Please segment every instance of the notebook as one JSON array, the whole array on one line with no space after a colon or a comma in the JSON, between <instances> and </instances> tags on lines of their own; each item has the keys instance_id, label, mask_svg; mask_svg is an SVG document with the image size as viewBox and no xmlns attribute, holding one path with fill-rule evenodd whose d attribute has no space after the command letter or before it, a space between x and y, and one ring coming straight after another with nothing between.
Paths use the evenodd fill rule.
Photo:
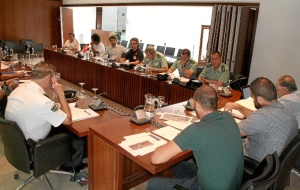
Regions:
<instances>
[{"instance_id":1,"label":"notebook","mask_svg":"<svg viewBox=\"0 0 300 190\"><path fill-rule=\"evenodd\" d=\"M72 120L73 122L87 119L97 117L100 115L94 111L93 110L88 108L86 109L82 109L74 107L70 107L72 115Z\"/></svg>"}]
</instances>

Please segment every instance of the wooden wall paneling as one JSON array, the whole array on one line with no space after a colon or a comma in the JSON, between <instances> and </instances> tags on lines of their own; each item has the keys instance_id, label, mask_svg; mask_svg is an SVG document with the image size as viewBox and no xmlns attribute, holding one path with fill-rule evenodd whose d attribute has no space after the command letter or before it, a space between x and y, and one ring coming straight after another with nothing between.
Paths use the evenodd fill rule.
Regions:
<instances>
[{"instance_id":1,"label":"wooden wall paneling","mask_svg":"<svg viewBox=\"0 0 300 190\"><path fill-rule=\"evenodd\" d=\"M211 51L212 47L211 49L213 42L213 36L215 29L215 19L217 12L217 5L214 5L213 7L211 21L211 26L209 31L209 35L207 45L206 57L205 64L208 65L210 61L210 55Z\"/></svg>"},{"instance_id":2,"label":"wooden wall paneling","mask_svg":"<svg viewBox=\"0 0 300 190\"><path fill-rule=\"evenodd\" d=\"M69 8L63 8L62 10L61 8L62 13L61 17L62 16L61 20L63 28L62 27L63 35L62 43L66 43L64 42L69 39L69 33L74 32L73 21L73 9ZM75 39L79 38L78 37L78 35L77 37L75 33Z\"/></svg>"}]
</instances>

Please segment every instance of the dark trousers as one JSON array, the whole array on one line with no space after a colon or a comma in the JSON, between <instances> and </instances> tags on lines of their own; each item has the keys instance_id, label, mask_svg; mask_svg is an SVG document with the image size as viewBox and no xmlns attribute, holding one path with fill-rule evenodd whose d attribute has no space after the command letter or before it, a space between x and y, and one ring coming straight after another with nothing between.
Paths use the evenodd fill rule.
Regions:
<instances>
[{"instance_id":1,"label":"dark trousers","mask_svg":"<svg viewBox=\"0 0 300 190\"><path fill-rule=\"evenodd\" d=\"M52 128L48 136L49 137L58 134L62 133L66 133L70 135L71 139L71 148L72 160L71 162L64 165L64 167L69 167L71 168L79 166L82 162L84 156L85 148L85 140L77 136L66 128L64 125L62 125L58 127L52 127Z\"/></svg>"}]
</instances>

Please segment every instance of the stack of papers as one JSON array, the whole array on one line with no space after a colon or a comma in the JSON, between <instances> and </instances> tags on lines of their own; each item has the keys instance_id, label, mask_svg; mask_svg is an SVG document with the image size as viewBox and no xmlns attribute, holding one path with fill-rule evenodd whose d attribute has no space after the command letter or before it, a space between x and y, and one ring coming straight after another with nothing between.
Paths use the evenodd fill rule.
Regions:
<instances>
[{"instance_id":1,"label":"stack of papers","mask_svg":"<svg viewBox=\"0 0 300 190\"><path fill-rule=\"evenodd\" d=\"M97 117L100 115L94 111L90 109L82 109L74 107L72 107L70 106L71 111L72 115L72 120L73 122L82 120L91 118L96 117Z\"/></svg>"},{"instance_id":2,"label":"stack of papers","mask_svg":"<svg viewBox=\"0 0 300 190\"><path fill-rule=\"evenodd\" d=\"M173 140L181 131L170 126L165 126L167 127L163 127L159 129L152 131L154 133L160 136L166 138L164 139Z\"/></svg>"},{"instance_id":3,"label":"stack of papers","mask_svg":"<svg viewBox=\"0 0 300 190\"><path fill-rule=\"evenodd\" d=\"M123 138L127 139L118 144L120 146L134 156L142 156L149 153L154 151L157 147L161 146L167 143L167 141L153 134L148 132L149 133L143 133L127 136Z\"/></svg>"}]
</instances>

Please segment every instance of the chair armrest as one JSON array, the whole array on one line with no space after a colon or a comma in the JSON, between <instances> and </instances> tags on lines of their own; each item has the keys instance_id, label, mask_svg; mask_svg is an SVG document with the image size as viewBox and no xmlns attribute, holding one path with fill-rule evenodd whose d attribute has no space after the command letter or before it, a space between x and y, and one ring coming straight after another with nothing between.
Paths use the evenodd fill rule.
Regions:
<instances>
[{"instance_id":1,"label":"chair armrest","mask_svg":"<svg viewBox=\"0 0 300 190\"><path fill-rule=\"evenodd\" d=\"M258 166L260 163L256 160L246 156L244 156L244 165L243 176L242 185L247 181L252 178L252 176L255 170Z\"/></svg>"},{"instance_id":2,"label":"chair armrest","mask_svg":"<svg viewBox=\"0 0 300 190\"><path fill-rule=\"evenodd\" d=\"M37 177L54 168L60 166L69 162L71 162L72 159L71 154L71 143L70 136L71 135L62 133L45 139L37 143L36 144L33 149L33 160L34 168L33 166L34 176Z\"/></svg>"}]
</instances>

